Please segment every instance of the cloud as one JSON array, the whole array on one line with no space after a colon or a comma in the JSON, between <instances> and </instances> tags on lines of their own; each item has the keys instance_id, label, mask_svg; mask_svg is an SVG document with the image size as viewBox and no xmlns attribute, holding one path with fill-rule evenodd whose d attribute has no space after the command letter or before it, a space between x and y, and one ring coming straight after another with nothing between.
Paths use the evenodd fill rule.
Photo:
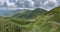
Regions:
<instances>
[{"instance_id":1,"label":"cloud","mask_svg":"<svg viewBox=\"0 0 60 32\"><path fill-rule=\"evenodd\" d=\"M52 1L50 0L47 1L46 2L45 0L44 5L48 5L49 7L53 7L58 5L56 0L55 1L53 0Z\"/></svg>"},{"instance_id":2,"label":"cloud","mask_svg":"<svg viewBox=\"0 0 60 32\"><path fill-rule=\"evenodd\" d=\"M60 0L56 0L59 6L60 6Z\"/></svg>"},{"instance_id":3,"label":"cloud","mask_svg":"<svg viewBox=\"0 0 60 32\"><path fill-rule=\"evenodd\" d=\"M48 10L49 10L57 6L58 6L58 4L56 0L49 0L45 1L43 6L42 7Z\"/></svg>"},{"instance_id":4,"label":"cloud","mask_svg":"<svg viewBox=\"0 0 60 32\"><path fill-rule=\"evenodd\" d=\"M35 4L34 1L30 0L26 0L31 3L30 4L33 8Z\"/></svg>"},{"instance_id":5,"label":"cloud","mask_svg":"<svg viewBox=\"0 0 60 32\"><path fill-rule=\"evenodd\" d=\"M57 6L60 5L60 0L10 0L11 1L13 2L9 2L9 0L5 0L0 0L0 7L5 5L3 4L6 3L8 7L13 7L26 8L32 8L41 7L47 9L52 9L52 8ZM14 1L15 1L15 2L14 3ZM17 3L17 4L16 5L16 3Z\"/></svg>"},{"instance_id":6,"label":"cloud","mask_svg":"<svg viewBox=\"0 0 60 32\"><path fill-rule=\"evenodd\" d=\"M12 8L16 7L16 6L15 2L11 2L8 0L6 2L6 3L8 7L14 7Z\"/></svg>"},{"instance_id":7,"label":"cloud","mask_svg":"<svg viewBox=\"0 0 60 32\"><path fill-rule=\"evenodd\" d=\"M0 0L0 6L3 6L5 1L4 0Z\"/></svg>"}]
</instances>

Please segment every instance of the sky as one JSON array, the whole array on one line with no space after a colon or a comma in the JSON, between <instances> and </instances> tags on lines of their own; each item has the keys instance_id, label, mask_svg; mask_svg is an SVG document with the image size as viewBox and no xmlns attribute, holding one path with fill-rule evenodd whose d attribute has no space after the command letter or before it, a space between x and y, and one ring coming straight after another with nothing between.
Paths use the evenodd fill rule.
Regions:
<instances>
[{"instance_id":1,"label":"sky","mask_svg":"<svg viewBox=\"0 0 60 32\"><path fill-rule=\"evenodd\" d=\"M32 10L36 8L42 8L47 10L48 11L49 11L54 8L58 6L60 6L60 0L0 0L0 16L4 16L8 15L8 17L11 13L11 11L15 11L17 9L32 9ZM8 14L7 15L7 13L8 13ZM12 13L12 15L13 15L13 14Z\"/></svg>"},{"instance_id":2,"label":"sky","mask_svg":"<svg viewBox=\"0 0 60 32\"><path fill-rule=\"evenodd\" d=\"M55 7L60 6L60 0L0 0L0 7L5 7L18 8L39 8L37 7L43 8L47 10L49 10Z\"/></svg>"}]
</instances>

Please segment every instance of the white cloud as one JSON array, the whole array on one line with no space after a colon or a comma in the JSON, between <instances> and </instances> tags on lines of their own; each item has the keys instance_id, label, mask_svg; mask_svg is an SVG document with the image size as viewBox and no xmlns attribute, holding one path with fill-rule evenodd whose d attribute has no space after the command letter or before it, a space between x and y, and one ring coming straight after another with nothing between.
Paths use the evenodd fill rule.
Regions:
<instances>
[{"instance_id":1,"label":"white cloud","mask_svg":"<svg viewBox=\"0 0 60 32\"><path fill-rule=\"evenodd\" d=\"M40 7L38 6L48 9L49 8L50 9L54 7L59 5L60 4L60 0L23 0L19 0L21 5L22 3L23 5L21 6L25 6L24 2L25 4L25 1L28 1L29 3L28 2L29 6L30 6L35 8L35 4L37 8L38 7ZM9 2L9 0L0 0L0 6L3 6L5 1L7 3L7 7L8 6L14 7L19 6L14 3L15 2L10 3L12 2ZM17 0L16 0L17 3L18 0ZM58 3L59 3L59 4L58 5ZM21 8L21 7L20 6L20 8Z\"/></svg>"},{"instance_id":2,"label":"white cloud","mask_svg":"<svg viewBox=\"0 0 60 32\"><path fill-rule=\"evenodd\" d=\"M46 1L45 0L44 5L48 4L48 1Z\"/></svg>"},{"instance_id":3,"label":"white cloud","mask_svg":"<svg viewBox=\"0 0 60 32\"><path fill-rule=\"evenodd\" d=\"M0 0L0 6L3 6L5 1L4 0Z\"/></svg>"},{"instance_id":4,"label":"white cloud","mask_svg":"<svg viewBox=\"0 0 60 32\"><path fill-rule=\"evenodd\" d=\"M34 7L35 4L34 1L30 0L26 0L29 1L31 6Z\"/></svg>"},{"instance_id":5,"label":"white cloud","mask_svg":"<svg viewBox=\"0 0 60 32\"><path fill-rule=\"evenodd\" d=\"M18 0L14 0L17 2L18 2Z\"/></svg>"},{"instance_id":6,"label":"white cloud","mask_svg":"<svg viewBox=\"0 0 60 32\"><path fill-rule=\"evenodd\" d=\"M47 0L49 1L45 1L44 4L45 5L49 3L50 2L54 2L57 6L58 4L56 0Z\"/></svg>"},{"instance_id":7,"label":"white cloud","mask_svg":"<svg viewBox=\"0 0 60 32\"><path fill-rule=\"evenodd\" d=\"M58 6L58 4L56 0L49 0L45 1L43 6L41 6L45 9L49 10L57 6Z\"/></svg>"},{"instance_id":8,"label":"white cloud","mask_svg":"<svg viewBox=\"0 0 60 32\"><path fill-rule=\"evenodd\" d=\"M56 0L55 0L48 0L52 2L54 2L57 6L58 4Z\"/></svg>"},{"instance_id":9,"label":"white cloud","mask_svg":"<svg viewBox=\"0 0 60 32\"><path fill-rule=\"evenodd\" d=\"M49 0L47 1L58 2L55 0Z\"/></svg>"},{"instance_id":10,"label":"white cloud","mask_svg":"<svg viewBox=\"0 0 60 32\"><path fill-rule=\"evenodd\" d=\"M6 2L8 7L16 7L15 3L14 2L10 3L12 2L9 2L9 0L6 1L8 2Z\"/></svg>"}]
</instances>

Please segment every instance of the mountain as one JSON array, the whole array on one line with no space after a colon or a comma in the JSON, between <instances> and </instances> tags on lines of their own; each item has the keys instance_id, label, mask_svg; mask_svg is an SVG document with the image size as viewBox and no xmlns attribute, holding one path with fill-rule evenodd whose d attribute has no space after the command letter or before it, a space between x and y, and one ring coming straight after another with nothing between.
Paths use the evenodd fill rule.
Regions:
<instances>
[{"instance_id":1,"label":"mountain","mask_svg":"<svg viewBox=\"0 0 60 32\"><path fill-rule=\"evenodd\" d=\"M39 15L41 15L47 12L46 10L39 8L34 9L36 10L24 10L27 12L23 13L18 13L12 17L21 18L27 18L27 19L31 18L35 18Z\"/></svg>"},{"instance_id":2,"label":"mountain","mask_svg":"<svg viewBox=\"0 0 60 32\"><path fill-rule=\"evenodd\" d=\"M58 22L60 22L59 18L60 20L60 6L58 7L57 7L48 12L47 15L50 16L51 20Z\"/></svg>"},{"instance_id":3,"label":"mountain","mask_svg":"<svg viewBox=\"0 0 60 32\"><path fill-rule=\"evenodd\" d=\"M57 7L48 12L39 17L38 16L36 22L33 27L35 29L31 29L35 32L60 32L60 7Z\"/></svg>"},{"instance_id":4,"label":"mountain","mask_svg":"<svg viewBox=\"0 0 60 32\"><path fill-rule=\"evenodd\" d=\"M38 14L39 16L36 17L35 19L28 19L26 20L26 19L22 19L23 18L19 19L19 17L16 18L15 21L14 21L14 19L11 19L11 21L17 23L23 26L24 28L22 29L22 32L60 32L60 7L57 7L53 9L51 11L48 11L48 12L44 13L41 15L39 14L39 10L41 12L40 9L35 9L35 10L33 10L34 12L32 13L33 15L37 15ZM35 14L35 13L37 13ZM35 12L36 11L36 12ZM23 23L23 24L22 23ZM27 23L27 24L26 24Z\"/></svg>"},{"instance_id":5,"label":"mountain","mask_svg":"<svg viewBox=\"0 0 60 32\"><path fill-rule=\"evenodd\" d=\"M28 9L22 9L10 10L6 9L6 10L1 9L0 12L0 16L5 17L11 17L17 14L18 13L24 13L28 11L32 11Z\"/></svg>"},{"instance_id":6,"label":"mountain","mask_svg":"<svg viewBox=\"0 0 60 32\"><path fill-rule=\"evenodd\" d=\"M32 10L32 11L28 11L26 13L28 13L28 15L30 15L30 13L33 14L34 18L33 17L30 17L30 19L27 19L21 16L21 14L20 13L16 14L16 15L10 18L8 17L8 18L0 17L0 30L1 30L1 32L12 32L13 31L13 32L60 32L60 6L53 9L49 11L47 13L46 10L40 9L40 8L37 8L38 9ZM23 16L27 14L23 13ZM21 16L21 18L19 16ZM36 15L38 15L36 16ZM22 19L23 18L23 19ZM33 19L32 19L33 18ZM9 29L9 30L8 30Z\"/></svg>"}]
</instances>

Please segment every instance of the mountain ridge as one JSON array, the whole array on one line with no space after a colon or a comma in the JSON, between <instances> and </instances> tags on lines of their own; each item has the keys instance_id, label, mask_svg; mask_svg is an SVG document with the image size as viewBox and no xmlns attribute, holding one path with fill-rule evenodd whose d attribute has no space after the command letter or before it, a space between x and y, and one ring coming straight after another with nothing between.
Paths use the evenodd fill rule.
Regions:
<instances>
[{"instance_id":1,"label":"mountain ridge","mask_svg":"<svg viewBox=\"0 0 60 32\"><path fill-rule=\"evenodd\" d=\"M0 25L1 23L6 23L5 20L8 20L8 22L13 22L14 23L20 24L18 25L18 28L15 27L16 26L16 24L13 25L12 23L12 25L14 27L13 29L13 31L15 31L15 32L60 32L60 7L57 7L47 12L45 12L45 10L44 11L39 8L39 9L36 9L34 11L31 11L31 12L29 11L31 13L35 16L35 15L38 15L32 19L32 17L30 17L31 19L27 19L23 17L23 19L18 17L19 14L18 15L16 15L17 17L11 17L11 18L2 18L0 19L1 20L1 19L5 19L5 20L0 21ZM39 14L39 12L42 12L43 11L42 15ZM3 28L3 26L5 27L4 25L1 25L2 27L1 28ZM17 30L15 30L14 28L16 28ZM5 28L4 29L3 31L5 31ZM10 32L11 32L12 30L10 29L11 30ZM21 28L20 30L19 28ZM20 27L21 24L21 27ZM4 21L2 22L2 21ZM36 14L35 13L36 13ZM28 14L29 15L29 14ZM10 27L10 26L9 27ZM12 28L12 27L11 27ZM2 30L1 30L2 31ZM8 30L9 31L9 30ZM7 31L6 32L7 32Z\"/></svg>"}]
</instances>

